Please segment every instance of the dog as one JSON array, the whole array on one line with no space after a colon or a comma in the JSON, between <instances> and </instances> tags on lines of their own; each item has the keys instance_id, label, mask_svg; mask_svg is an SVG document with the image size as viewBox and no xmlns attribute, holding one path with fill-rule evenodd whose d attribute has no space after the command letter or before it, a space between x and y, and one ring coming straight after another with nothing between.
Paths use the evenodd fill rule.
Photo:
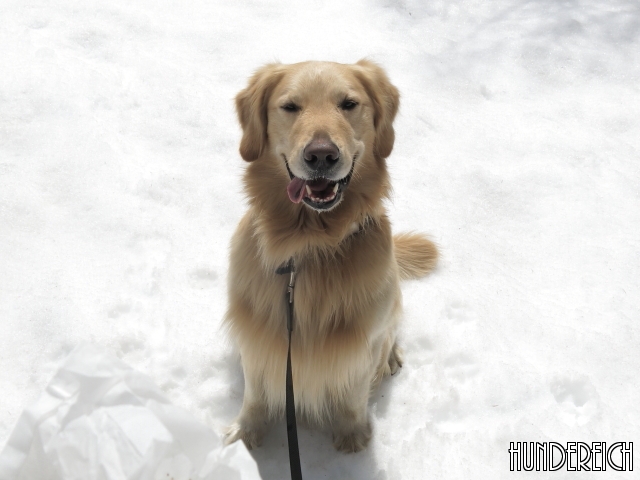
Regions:
<instances>
[{"instance_id":1,"label":"dog","mask_svg":"<svg viewBox=\"0 0 640 480\"><path fill-rule=\"evenodd\" d=\"M288 335L284 297L289 275L276 275L276 269L293 259L296 275L291 353L296 416L306 423L330 428L336 450L355 453L366 447L372 434L367 408L371 390L386 376L394 374L402 364L401 350L396 341L402 305L400 279L419 278L434 269L438 254L436 246L422 234L408 233L393 236L384 203L391 193L386 161L394 145L393 121L399 106L399 94L381 67L366 59L351 65L314 61L289 65L270 64L258 69L235 99L238 117L243 131L239 152L248 165L243 178L249 207L231 240L228 282L228 308L224 322L240 353L245 382L243 403L239 415L226 431L226 444L242 439L249 449L259 446L270 422L284 414Z\"/></svg>"}]
</instances>

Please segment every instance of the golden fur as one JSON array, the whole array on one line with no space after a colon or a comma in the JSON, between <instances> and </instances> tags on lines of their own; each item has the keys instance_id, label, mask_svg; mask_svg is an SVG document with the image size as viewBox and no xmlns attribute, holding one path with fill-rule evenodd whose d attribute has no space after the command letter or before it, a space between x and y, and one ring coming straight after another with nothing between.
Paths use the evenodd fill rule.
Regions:
<instances>
[{"instance_id":1,"label":"golden fur","mask_svg":"<svg viewBox=\"0 0 640 480\"><path fill-rule=\"evenodd\" d=\"M385 159L391 152L394 140L393 121L398 108L399 94L380 67L364 59L352 66L326 62L308 62L292 65L271 64L259 69L235 99L243 134L239 152L249 163L243 180L250 206L232 238L228 284L229 305L225 323L240 352L245 379L244 401L240 414L227 431L227 444L242 438L249 448L258 446L270 420L284 414L287 335L284 296L289 275L275 275L275 269L293 257L296 268L294 328L291 353L297 416L307 422L330 426L336 448L349 452L363 449L372 435L367 410L370 389L386 375L395 373L402 361L395 338L402 307L399 279L420 277L433 269L437 256L436 246L419 233L393 236L383 203L391 192ZM319 136L330 139L342 153L336 168L340 175L353 174L337 206L321 212L302 202L296 203L286 195L290 177L287 165L296 176L305 168L302 156L306 145ZM355 107L340 107L345 98L354 99ZM300 110L283 109L289 103Z\"/></svg>"}]
</instances>

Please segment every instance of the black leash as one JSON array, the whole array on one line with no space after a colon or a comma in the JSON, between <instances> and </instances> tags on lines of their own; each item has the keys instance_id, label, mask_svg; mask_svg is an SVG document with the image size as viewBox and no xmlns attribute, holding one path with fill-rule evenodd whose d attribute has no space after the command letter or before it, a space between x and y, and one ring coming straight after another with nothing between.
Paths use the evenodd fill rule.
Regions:
<instances>
[{"instance_id":1,"label":"black leash","mask_svg":"<svg viewBox=\"0 0 640 480\"><path fill-rule=\"evenodd\" d=\"M292 480L302 480L301 468L297 432L291 362L291 339L293 328L293 293L295 281L295 269L292 257L287 264L278 268L275 272L280 275L290 273L290 279L285 294L287 321L287 325L289 340L287 361L286 384L286 416L290 466Z\"/></svg>"}]
</instances>

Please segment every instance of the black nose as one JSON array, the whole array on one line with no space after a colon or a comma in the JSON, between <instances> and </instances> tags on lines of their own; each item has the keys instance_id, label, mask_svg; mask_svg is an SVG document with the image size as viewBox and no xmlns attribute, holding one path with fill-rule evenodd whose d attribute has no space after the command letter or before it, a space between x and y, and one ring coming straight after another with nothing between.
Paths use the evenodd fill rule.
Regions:
<instances>
[{"instance_id":1,"label":"black nose","mask_svg":"<svg viewBox=\"0 0 640 480\"><path fill-rule=\"evenodd\" d=\"M339 159L340 156L338 147L328 139L324 138L315 138L304 148L304 159L308 166L311 170L319 172L330 169Z\"/></svg>"}]
</instances>

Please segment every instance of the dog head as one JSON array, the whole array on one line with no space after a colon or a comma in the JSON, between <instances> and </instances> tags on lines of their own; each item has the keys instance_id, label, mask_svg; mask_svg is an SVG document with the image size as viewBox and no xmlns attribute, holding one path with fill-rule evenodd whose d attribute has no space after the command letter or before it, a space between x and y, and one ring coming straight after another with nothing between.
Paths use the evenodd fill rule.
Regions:
<instances>
[{"instance_id":1,"label":"dog head","mask_svg":"<svg viewBox=\"0 0 640 480\"><path fill-rule=\"evenodd\" d=\"M352 66L327 62L307 62L291 65L272 64L261 68L251 78L247 87L236 96L236 106L243 133L240 148L241 156L248 161L267 161L264 157L277 161L284 179L288 179L286 189L290 202L303 203L317 211L330 211L340 203L357 169L366 168L365 163L380 162L390 154L394 143L393 121L398 108L399 94L380 67L370 61L362 60Z\"/></svg>"}]
</instances>

